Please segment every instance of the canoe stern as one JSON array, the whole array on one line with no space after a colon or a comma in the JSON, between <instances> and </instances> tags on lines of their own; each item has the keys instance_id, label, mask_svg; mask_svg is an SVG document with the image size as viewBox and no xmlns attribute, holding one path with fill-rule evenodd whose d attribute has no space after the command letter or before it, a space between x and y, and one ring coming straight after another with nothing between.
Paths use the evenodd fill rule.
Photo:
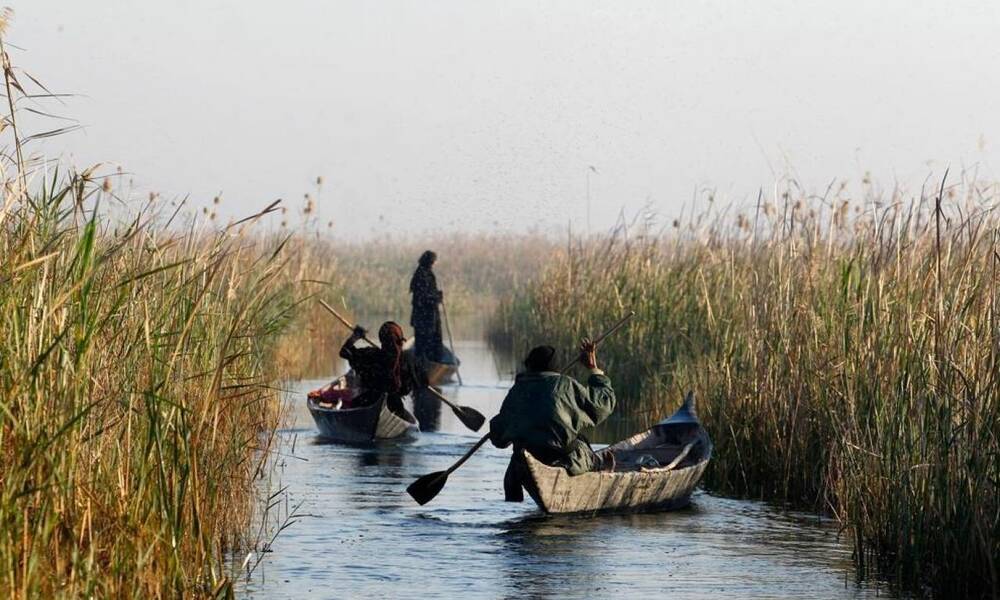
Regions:
<instances>
[{"instance_id":1,"label":"canoe stern","mask_svg":"<svg viewBox=\"0 0 1000 600\"><path fill-rule=\"evenodd\" d=\"M573 476L562 468L545 465L526 452L522 476L522 484L541 509L548 513L560 514L565 513L626 512L678 509L687 505L708 464L707 459L681 469L616 472L591 472Z\"/></svg>"},{"instance_id":2,"label":"canoe stern","mask_svg":"<svg viewBox=\"0 0 1000 600\"><path fill-rule=\"evenodd\" d=\"M308 407L322 438L338 442L363 444L383 439L396 439L411 435L418 430L416 421L411 415L409 420L400 417L388 409L384 401L372 406L348 409L333 409L320 407L311 399L307 399Z\"/></svg>"}]
</instances>

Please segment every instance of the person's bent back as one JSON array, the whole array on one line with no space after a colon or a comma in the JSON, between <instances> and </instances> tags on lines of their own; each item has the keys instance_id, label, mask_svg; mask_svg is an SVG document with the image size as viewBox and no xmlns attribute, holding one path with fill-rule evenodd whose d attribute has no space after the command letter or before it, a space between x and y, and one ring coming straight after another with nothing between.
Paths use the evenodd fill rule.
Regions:
<instances>
[{"instance_id":1,"label":"person's bent back","mask_svg":"<svg viewBox=\"0 0 1000 600\"><path fill-rule=\"evenodd\" d=\"M387 321L380 328L378 334L381 347L357 348L355 344L366 336L366 330L356 326L353 332L340 349L340 356L346 360L359 377L363 393L355 399L355 404L362 406L372 404L385 396L389 409L400 415L406 414L401 398L410 393L418 382L414 367L403 352L405 338L401 327L395 322Z\"/></svg>"},{"instance_id":2,"label":"person's bent back","mask_svg":"<svg viewBox=\"0 0 1000 600\"><path fill-rule=\"evenodd\" d=\"M616 401L610 378L597 368L595 346L586 339L581 346L581 362L591 370L586 387L570 377L555 372L555 350L549 346L541 346L532 350L525 361L527 371L518 375L499 412L490 422L490 438L494 445L502 448L514 444L515 454L512 460L518 460L521 451L526 450L546 464L565 467L570 474L575 475L588 471L608 468L580 436L580 431L603 422L613 412Z\"/></svg>"}]
</instances>

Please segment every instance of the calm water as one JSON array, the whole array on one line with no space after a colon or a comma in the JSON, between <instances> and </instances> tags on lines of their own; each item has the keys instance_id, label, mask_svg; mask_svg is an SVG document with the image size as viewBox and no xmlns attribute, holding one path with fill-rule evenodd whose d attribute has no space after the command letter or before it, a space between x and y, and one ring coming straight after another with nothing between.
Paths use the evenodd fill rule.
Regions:
<instances>
[{"instance_id":1,"label":"calm water","mask_svg":"<svg viewBox=\"0 0 1000 600\"><path fill-rule=\"evenodd\" d=\"M278 496L272 519L282 521L287 513L299 514L295 523L280 533L250 578L241 582L240 595L246 598L464 597L471 598L567 598L672 596L678 598L875 598L889 595L884 587L855 583L848 540L838 538L835 524L807 514L785 512L763 503L726 499L698 491L690 509L671 513L581 518L544 516L529 499L523 504L503 503L502 478L509 452L487 446L451 477L443 492L431 504L420 508L405 494L405 487L419 475L446 468L476 440L447 410L440 414L439 431L422 433L414 442L352 448L320 441L302 397L323 381L302 381L291 385L295 400L289 427L280 432L280 456L274 478L287 488ZM497 360L484 342L459 342L456 349L463 360L465 386L445 388L459 403L475 406L489 416L496 412L512 377L510 361Z\"/></svg>"}]
</instances>

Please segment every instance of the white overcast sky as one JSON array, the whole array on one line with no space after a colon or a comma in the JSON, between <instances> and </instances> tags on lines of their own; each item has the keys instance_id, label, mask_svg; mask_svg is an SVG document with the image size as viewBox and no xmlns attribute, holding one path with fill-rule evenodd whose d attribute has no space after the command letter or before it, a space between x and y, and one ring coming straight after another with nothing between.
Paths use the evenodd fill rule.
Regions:
<instances>
[{"instance_id":1,"label":"white overcast sky","mask_svg":"<svg viewBox=\"0 0 1000 600\"><path fill-rule=\"evenodd\" d=\"M622 207L632 213L648 203L668 217L677 214L698 188L714 188L735 202L754 197L778 175L794 174L808 187L822 190L833 177L857 180L869 169L884 184L916 184L951 168L978 166L982 177L995 178L1000 152L1000 5L993 1L764 1L551 2L256 0L8 0L16 15L6 39L25 50L11 50L13 60L55 90L80 94L55 110L80 120L86 131L53 139L39 149L81 166L100 161L116 162L133 174L137 188L207 203L221 190L225 215L247 213L279 197L298 203L317 175L325 176L320 217L335 220L337 233L347 236L452 228L511 231L584 227L588 164L599 170L590 177L594 230L609 227Z\"/></svg>"}]
</instances>

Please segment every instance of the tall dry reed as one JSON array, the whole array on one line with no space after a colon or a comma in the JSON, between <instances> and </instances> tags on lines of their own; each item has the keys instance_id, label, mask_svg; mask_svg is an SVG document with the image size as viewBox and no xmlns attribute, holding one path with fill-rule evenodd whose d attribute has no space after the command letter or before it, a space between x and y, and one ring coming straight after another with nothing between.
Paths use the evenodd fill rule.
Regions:
<instances>
[{"instance_id":1,"label":"tall dry reed","mask_svg":"<svg viewBox=\"0 0 1000 600\"><path fill-rule=\"evenodd\" d=\"M278 420L274 344L291 319L294 299L283 242L253 235L253 219L222 230L180 223L177 207L164 206L154 197L140 207L123 201L114 183L120 177L97 168L63 174L27 149L32 137L18 134L18 106L28 93L37 100L48 92L25 92L29 78L12 66L1 46L8 98L0 216L0 593L7 598L145 597L152 598L231 595L227 553L247 544L255 487Z\"/></svg>"},{"instance_id":2,"label":"tall dry reed","mask_svg":"<svg viewBox=\"0 0 1000 600\"><path fill-rule=\"evenodd\" d=\"M541 236L481 235L457 233L412 239L375 240L354 244L330 243L327 252L328 260L335 264L345 305L369 312L397 315L401 323L408 323L410 310L409 282L422 251L434 250L439 257L434 269L449 311L458 314L493 310L497 299L508 295L510 291L532 279L548 261L556 248L555 242Z\"/></svg>"},{"instance_id":3,"label":"tall dry reed","mask_svg":"<svg viewBox=\"0 0 1000 600\"><path fill-rule=\"evenodd\" d=\"M800 194L794 186L737 214L732 208L710 213L660 232L648 226L571 246L571 250L537 282L520 290L497 311L493 339L521 350L542 339L569 348L580 333L595 331L628 308L639 312L633 324L599 351L622 396L621 410L635 429L668 415L687 389L696 390L704 420L718 446L706 482L721 492L794 502L833 512L855 536L859 567L891 573L905 586L942 595L998 596L1000 525L1000 330L998 295L1000 218L996 214L1000 193L996 185L967 180L910 198L898 192L885 197L867 183L860 201L852 201L844 187L820 197Z\"/></svg>"},{"instance_id":4,"label":"tall dry reed","mask_svg":"<svg viewBox=\"0 0 1000 600\"><path fill-rule=\"evenodd\" d=\"M0 588L11 597L137 595L155 597L209 592L228 586L221 566L223 553L240 545L248 524L253 481L277 421L272 346L290 317L291 292L282 275L284 259L265 244L227 232L211 235L192 231L180 233L153 225L151 213L139 213L128 227L101 226L99 209L80 210L105 192L76 175L35 192L6 212L0 239L0 320L4 333L0 345L0 471Z\"/></svg>"}]
</instances>

